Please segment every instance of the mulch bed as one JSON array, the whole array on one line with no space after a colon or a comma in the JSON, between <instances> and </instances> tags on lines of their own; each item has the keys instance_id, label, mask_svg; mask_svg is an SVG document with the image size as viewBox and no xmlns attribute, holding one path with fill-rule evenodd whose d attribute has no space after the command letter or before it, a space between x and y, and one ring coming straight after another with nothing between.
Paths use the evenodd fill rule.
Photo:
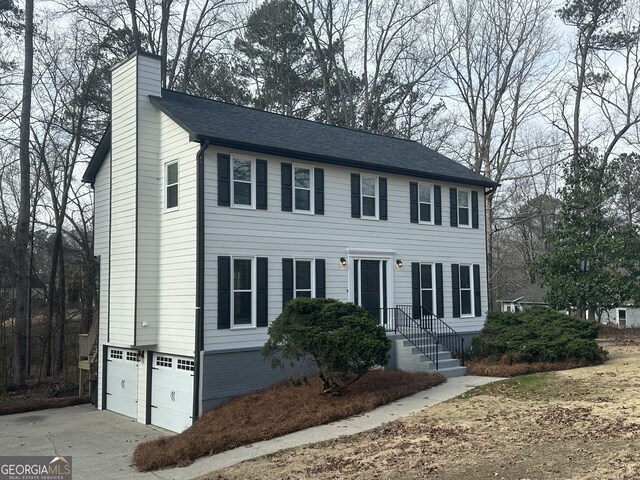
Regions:
<instances>
[{"instance_id":1,"label":"mulch bed","mask_svg":"<svg viewBox=\"0 0 640 480\"><path fill-rule=\"evenodd\" d=\"M133 455L133 463L140 471L148 471L175 466L186 466L199 457L215 454L241 446L273 438L311 427L324 424L369 411L379 406L420 391L443 383L446 379L438 373L410 373L394 370L390 371L372 371L353 384L340 397L322 394L322 383L317 377L311 378L308 385L297 386L284 382L258 392L237 397L208 412L200 418L188 429L177 435L143 443L137 446Z\"/></svg>"},{"instance_id":2,"label":"mulch bed","mask_svg":"<svg viewBox=\"0 0 640 480\"><path fill-rule=\"evenodd\" d=\"M536 373L554 371L573 369L593 365L587 361L580 362L562 362L554 363L548 362L526 363L515 363L511 364L491 362L486 360L480 360L478 361L470 361L464 364L467 368L467 374L471 375L501 377L511 377Z\"/></svg>"},{"instance_id":3,"label":"mulch bed","mask_svg":"<svg viewBox=\"0 0 640 480\"><path fill-rule=\"evenodd\" d=\"M90 397L77 397L55 398L27 401L19 403L14 403L0 404L0 415L7 415L54 408L59 408L76 405L90 403Z\"/></svg>"}]
</instances>

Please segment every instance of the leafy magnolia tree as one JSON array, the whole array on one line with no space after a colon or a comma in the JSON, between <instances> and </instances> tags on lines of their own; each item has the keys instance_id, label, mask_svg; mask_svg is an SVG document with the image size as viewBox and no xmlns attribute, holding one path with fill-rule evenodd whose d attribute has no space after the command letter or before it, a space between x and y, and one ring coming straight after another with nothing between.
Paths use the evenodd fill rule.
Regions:
<instances>
[{"instance_id":1,"label":"leafy magnolia tree","mask_svg":"<svg viewBox=\"0 0 640 480\"><path fill-rule=\"evenodd\" d=\"M587 309L592 319L594 314L600 317L603 311L621 305L624 301L640 299L638 242L638 232L634 226L621 224L607 209L618 189L612 171L616 167L613 163L607 168L602 167L602 160L595 150L583 146L577 159L572 159L565 169L565 186L562 190L561 206L557 226L548 237L548 250L539 260L537 266L542 280L549 288L547 300L551 306L560 309L577 309L579 316L583 316Z\"/></svg>"},{"instance_id":2,"label":"leafy magnolia tree","mask_svg":"<svg viewBox=\"0 0 640 480\"><path fill-rule=\"evenodd\" d=\"M384 329L362 308L352 303L343 303L333 299L321 299L296 298L288 303L283 311L269 328L269 338L262 350L263 355L272 357L274 367L285 365L284 360L297 361L313 360L318 369L319 376L323 382L324 393L339 394L349 385L360 378L376 365L386 365L389 359L390 342L386 336Z\"/></svg>"}]
</instances>

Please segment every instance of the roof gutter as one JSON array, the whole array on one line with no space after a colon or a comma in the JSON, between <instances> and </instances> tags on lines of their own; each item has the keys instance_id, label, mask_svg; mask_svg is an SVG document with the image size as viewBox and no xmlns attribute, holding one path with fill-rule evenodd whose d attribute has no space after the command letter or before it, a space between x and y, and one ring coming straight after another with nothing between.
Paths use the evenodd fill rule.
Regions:
<instances>
[{"instance_id":1,"label":"roof gutter","mask_svg":"<svg viewBox=\"0 0 640 480\"><path fill-rule=\"evenodd\" d=\"M208 141L210 145L214 145L227 148L233 148L265 154L328 164L351 167L361 169L366 169L383 172L423 178L461 184L479 186L492 189L494 192L498 185L494 181L480 179L476 180L472 179L467 179L454 176L430 173L421 175L414 170L388 166L384 166L358 161L352 161L340 158L266 146L213 137L200 134L195 134L188 130L192 141L201 142Z\"/></svg>"},{"instance_id":2,"label":"roof gutter","mask_svg":"<svg viewBox=\"0 0 640 480\"><path fill-rule=\"evenodd\" d=\"M204 341L203 337L204 327L204 228L204 210L205 206L204 197L204 154L209 145L209 140L203 140L196 155L197 169L196 173L197 191L196 220L196 291L195 324L194 369L194 380L193 411L192 418L194 422L199 417L200 411L200 389L201 353L204 348Z\"/></svg>"}]
</instances>

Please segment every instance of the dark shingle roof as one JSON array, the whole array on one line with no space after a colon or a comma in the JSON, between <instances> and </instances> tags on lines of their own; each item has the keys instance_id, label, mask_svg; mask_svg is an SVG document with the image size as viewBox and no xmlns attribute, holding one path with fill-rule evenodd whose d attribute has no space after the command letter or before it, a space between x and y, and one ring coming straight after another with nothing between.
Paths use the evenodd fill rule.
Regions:
<instances>
[{"instance_id":1,"label":"dark shingle roof","mask_svg":"<svg viewBox=\"0 0 640 480\"><path fill-rule=\"evenodd\" d=\"M381 171L487 187L496 187L496 183L468 168L414 141L373 134L351 129L338 127L189 95L163 89L161 97L151 96L151 102L186 130L194 141L209 140L210 144L293 158ZM83 181L90 181L95 178L96 168L89 165Z\"/></svg>"},{"instance_id":2,"label":"dark shingle roof","mask_svg":"<svg viewBox=\"0 0 640 480\"><path fill-rule=\"evenodd\" d=\"M503 298L497 301L504 303L515 303L513 302L532 304L546 304L545 298L547 294L547 288L536 284L528 285L512 293L508 294Z\"/></svg>"}]
</instances>

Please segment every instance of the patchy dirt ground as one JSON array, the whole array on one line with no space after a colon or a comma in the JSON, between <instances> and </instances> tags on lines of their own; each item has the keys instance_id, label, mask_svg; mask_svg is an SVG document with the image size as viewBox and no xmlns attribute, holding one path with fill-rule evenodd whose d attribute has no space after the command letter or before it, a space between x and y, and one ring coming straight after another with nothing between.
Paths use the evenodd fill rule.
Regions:
<instances>
[{"instance_id":1,"label":"patchy dirt ground","mask_svg":"<svg viewBox=\"0 0 640 480\"><path fill-rule=\"evenodd\" d=\"M202 478L222 480L241 479L451 479L556 479L623 480L640 479L640 335L611 337L602 341L602 346L610 352L610 360L599 366L519 377L476 389L466 395L366 433L281 452L210 474Z\"/></svg>"}]
</instances>

